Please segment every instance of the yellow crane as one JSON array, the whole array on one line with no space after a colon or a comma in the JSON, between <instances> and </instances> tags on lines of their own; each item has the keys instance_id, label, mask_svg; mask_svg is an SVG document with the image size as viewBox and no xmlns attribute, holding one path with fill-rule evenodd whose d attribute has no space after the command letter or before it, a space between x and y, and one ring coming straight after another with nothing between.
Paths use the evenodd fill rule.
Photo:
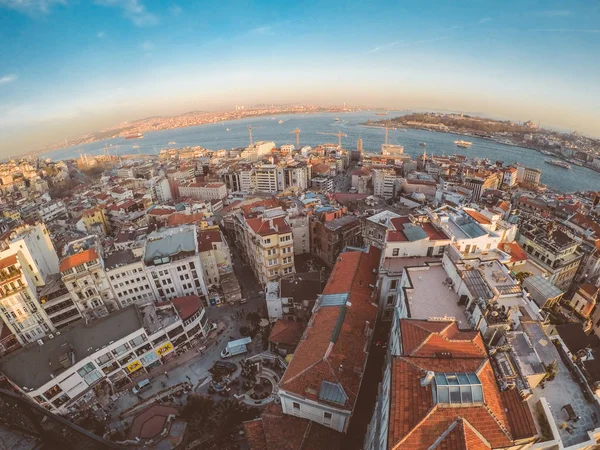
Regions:
<instances>
[{"instance_id":1,"label":"yellow crane","mask_svg":"<svg viewBox=\"0 0 600 450\"><path fill-rule=\"evenodd\" d=\"M297 128L296 129L290 132L289 134L296 134L296 149L299 149L299 135L301 130Z\"/></svg>"},{"instance_id":2,"label":"yellow crane","mask_svg":"<svg viewBox=\"0 0 600 450\"><path fill-rule=\"evenodd\" d=\"M342 145L341 140L342 137L347 137L347 134L345 134L340 131L338 131L338 133L319 132L317 132L317 134L326 135L338 136L338 146L341 148Z\"/></svg>"}]
</instances>

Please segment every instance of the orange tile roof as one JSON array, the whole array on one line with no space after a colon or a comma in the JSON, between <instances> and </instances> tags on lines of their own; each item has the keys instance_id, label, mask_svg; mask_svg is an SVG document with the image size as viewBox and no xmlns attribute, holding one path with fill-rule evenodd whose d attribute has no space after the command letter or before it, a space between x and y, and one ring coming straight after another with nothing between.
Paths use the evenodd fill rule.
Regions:
<instances>
[{"instance_id":1,"label":"orange tile roof","mask_svg":"<svg viewBox=\"0 0 600 450\"><path fill-rule=\"evenodd\" d=\"M267 199L258 201L241 207L245 217L254 217L259 214L255 211L257 208L266 209L276 208L276 207L280 206L279 202L273 197Z\"/></svg>"},{"instance_id":2,"label":"orange tile roof","mask_svg":"<svg viewBox=\"0 0 600 450\"><path fill-rule=\"evenodd\" d=\"M203 307L203 303L199 296L195 295L188 295L188 296L173 298L171 301L178 313L181 319L185 320L193 316L197 311Z\"/></svg>"},{"instance_id":3,"label":"orange tile roof","mask_svg":"<svg viewBox=\"0 0 600 450\"><path fill-rule=\"evenodd\" d=\"M272 220L273 228L271 228L271 219L263 219L258 217L256 218L247 219L247 223L254 232L259 235L263 236L267 236L275 234L280 234L292 232L290 226L288 225L283 217L279 217Z\"/></svg>"},{"instance_id":4,"label":"orange tile roof","mask_svg":"<svg viewBox=\"0 0 600 450\"><path fill-rule=\"evenodd\" d=\"M304 331L304 326L300 323L296 321L284 319L278 319L275 323L269 336L269 341L274 343L292 346L296 346L300 340Z\"/></svg>"},{"instance_id":5,"label":"orange tile roof","mask_svg":"<svg viewBox=\"0 0 600 450\"><path fill-rule=\"evenodd\" d=\"M4 269L17 263L17 256L18 255L14 254L0 260L0 270Z\"/></svg>"},{"instance_id":6,"label":"orange tile roof","mask_svg":"<svg viewBox=\"0 0 600 450\"><path fill-rule=\"evenodd\" d=\"M175 226L186 225L196 223L198 223L202 221L204 217L203 213L184 214L182 213L175 213L168 217L167 224L170 227Z\"/></svg>"},{"instance_id":7,"label":"orange tile roof","mask_svg":"<svg viewBox=\"0 0 600 450\"><path fill-rule=\"evenodd\" d=\"M466 214L467 214L480 224L491 224L491 222L489 218L477 211L473 210L464 210Z\"/></svg>"},{"instance_id":8,"label":"orange tile roof","mask_svg":"<svg viewBox=\"0 0 600 450\"><path fill-rule=\"evenodd\" d=\"M364 332L366 323L374 324L378 309L372 304L371 287L375 282L376 278L374 271L378 265L381 250L372 248L369 253L361 252L347 252L340 255L341 259L335 266L324 294L349 293L348 304L340 306L321 306L316 309L306 330L280 383L280 389L311 400L326 403L317 396L323 381L341 385L347 397L345 404L340 407L351 411L354 406L358 393L367 356Z\"/></svg>"},{"instance_id":9,"label":"orange tile roof","mask_svg":"<svg viewBox=\"0 0 600 450\"><path fill-rule=\"evenodd\" d=\"M522 247L516 242L512 242L508 243L500 243L499 246L500 250L504 252L510 254L511 258L510 262L516 262L525 261L529 258L526 253Z\"/></svg>"},{"instance_id":10,"label":"orange tile roof","mask_svg":"<svg viewBox=\"0 0 600 450\"><path fill-rule=\"evenodd\" d=\"M198 248L199 252L209 251L213 249L213 243L222 242L222 238L220 230L205 230L207 231L202 231L198 233Z\"/></svg>"},{"instance_id":11,"label":"orange tile roof","mask_svg":"<svg viewBox=\"0 0 600 450\"><path fill-rule=\"evenodd\" d=\"M59 271L62 272L85 263L98 259L98 255L95 249L89 249L84 251L67 257L62 259L60 263Z\"/></svg>"},{"instance_id":12,"label":"orange tile roof","mask_svg":"<svg viewBox=\"0 0 600 450\"><path fill-rule=\"evenodd\" d=\"M515 391L500 392L479 332L460 331L455 322L434 322L406 319L400 321L403 355L392 360L392 367L388 445L389 449L419 449L423 448L456 449L479 449L513 446L514 440L531 439L537 434L529 408ZM433 383L422 386L421 381L428 372L476 372L481 382L485 404L473 404L466 406L435 404L432 391ZM452 358L438 356L443 352L451 353Z\"/></svg>"}]
</instances>

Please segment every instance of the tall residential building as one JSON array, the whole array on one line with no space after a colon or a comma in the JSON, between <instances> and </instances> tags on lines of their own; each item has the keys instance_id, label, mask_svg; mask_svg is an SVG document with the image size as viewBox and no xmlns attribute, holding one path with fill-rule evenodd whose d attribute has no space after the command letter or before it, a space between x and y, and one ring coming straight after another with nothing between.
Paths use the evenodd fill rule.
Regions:
<instances>
[{"instance_id":1,"label":"tall residential building","mask_svg":"<svg viewBox=\"0 0 600 450\"><path fill-rule=\"evenodd\" d=\"M529 168L522 166L517 166L517 182L521 183L526 185L535 187L540 184L541 170L534 168Z\"/></svg>"},{"instance_id":2,"label":"tall residential building","mask_svg":"<svg viewBox=\"0 0 600 450\"><path fill-rule=\"evenodd\" d=\"M236 213L235 220L236 238L245 257L260 283L264 285L269 281L273 281L286 274L294 273L294 245L291 228L287 216L287 212L277 205L274 199L245 206L242 212Z\"/></svg>"},{"instance_id":3,"label":"tall residential building","mask_svg":"<svg viewBox=\"0 0 600 450\"><path fill-rule=\"evenodd\" d=\"M398 190L398 188L402 178L394 169L377 169L373 170L372 177L374 191L374 195L381 198L388 199L394 198Z\"/></svg>"},{"instance_id":4,"label":"tall residential building","mask_svg":"<svg viewBox=\"0 0 600 450\"><path fill-rule=\"evenodd\" d=\"M63 253L65 255L61 261L59 267L62 279L78 309L86 320L91 320L103 317L120 308L120 306L115 298L104 269L103 248L98 236L93 235L72 242L67 245Z\"/></svg>"},{"instance_id":5,"label":"tall residential building","mask_svg":"<svg viewBox=\"0 0 600 450\"><path fill-rule=\"evenodd\" d=\"M0 317L22 346L40 339L56 329L46 313L41 307L37 297L37 287L43 285L43 281L36 276L32 266L28 261L23 252L20 250L0 259Z\"/></svg>"},{"instance_id":6,"label":"tall residential building","mask_svg":"<svg viewBox=\"0 0 600 450\"><path fill-rule=\"evenodd\" d=\"M196 225L186 225L175 228L169 228L159 232L150 233L147 239L143 258L147 276L151 281L151 285L157 299L161 301L170 300L176 297L183 297L191 295L198 295L208 301L208 293L198 248L197 229Z\"/></svg>"}]
</instances>

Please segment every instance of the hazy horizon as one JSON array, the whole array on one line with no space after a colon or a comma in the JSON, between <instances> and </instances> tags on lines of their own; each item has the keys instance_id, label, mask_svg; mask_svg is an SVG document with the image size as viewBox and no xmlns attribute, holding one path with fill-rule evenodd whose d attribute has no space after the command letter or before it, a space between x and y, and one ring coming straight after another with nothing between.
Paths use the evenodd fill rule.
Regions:
<instances>
[{"instance_id":1,"label":"hazy horizon","mask_svg":"<svg viewBox=\"0 0 600 450\"><path fill-rule=\"evenodd\" d=\"M0 0L0 156L21 154L62 140L154 115L175 115L194 110L231 110L235 104L362 104L389 108L464 111L517 121L532 120L547 128L578 131L589 136L600 137L600 83L597 76L600 66L600 4L572 1L479 2L459 5L438 1L426 5L383 2L373 8L362 3L308 2L293 4L270 2L212 2L209 8L195 2L179 2L131 0L98 0L86 3L64 0Z\"/></svg>"}]
</instances>

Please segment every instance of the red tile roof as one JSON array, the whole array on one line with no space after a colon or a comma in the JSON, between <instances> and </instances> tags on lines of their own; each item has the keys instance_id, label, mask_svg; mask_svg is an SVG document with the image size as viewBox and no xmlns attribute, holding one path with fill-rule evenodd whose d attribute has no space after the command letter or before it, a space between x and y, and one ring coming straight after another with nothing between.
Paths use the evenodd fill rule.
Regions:
<instances>
[{"instance_id":1,"label":"red tile roof","mask_svg":"<svg viewBox=\"0 0 600 450\"><path fill-rule=\"evenodd\" d=\"M196 295L188 295L188 296L173 298L171 301L178 313L181 319L185 320L193 316L197 311L203 307L203 303L201 299Z\"/></svg>"},{"instance_id":2,"label":"red tile roof","mask_svg":"<svg viewBox=\"0 0 600 450\"><path fill-rule=\"evenodd\" d=\"M198 223L202 221L204 217L203 213L196 213L190 214L176 213L168 217L167 224L170 227L174 226L185 225L196 223Z\"/></svg>"},{"instance_id":3,"label":"red tile roof","mask_svg":"<svg viewBox=\"0 0 600 450\"><path fill-rule=\"evenodd\" d=\"M425 449L429 448L452 449L479 449L513 446L514 440L531 439L537 434L529 408L516 391L500 392L480 334L476 332L467 332L459 330L455 322L438 322L404 319L400 323L402 338L403 356L393 358L392 369L388 445L389 449ZM462 406L434 403L432 390L434 382L422 386L421 381L429 371L438 372L476 372L482 384L484 403ZM452 357L440 357L440 353L449 353Z\"/></svg>"},{"instance_id":4,"label":"red tile roof","mask_svg":"<svg viewBox=\"0 0 600 450\"><path fill-rule=\"evenodd\" d=\"M520 245L516 242L512 242L508 243L500 243L498 247L499 247L502 252L508 253L511 257L510 262L516 262L525 261L529 258L526 253Z\"/></svg>"},{"instance_id":5,"label":"red tile roof","mask_svg":"<svg viewBox=\"0 0 600 450\"><path fill-rule=\"evenodd\" d=\"M154 208L147 212L148 215L153 215L157 216L162 215L169 215L175 213L176 211L175 209L159 208Z\"/></svg>"},{"instance_id":6,"label":"red tile roof","mask_svg":"<svg viewBox=\"0 0 600 450\"><path fill-rule=\"evenodd\" d=\"M345 404L340 407L352 411L358 394L367 355L365 350L366 340L364 331L366 326L373 326L376 319L377 309L372 303L370 284L375 285L376 275L374 271L378 265L381 250L372 248L369 253L359 252L348 252L341 254L323 294L337 294L348 293L348 304L340 306L318 306L314 313L308 326L280 383L280 389L311 400L326 403L317 396L323 381L341 385L347 397Z\"/></svg>"},{"instance_id":7,"label":"red tile roof","mask_svg":"<svg viewBox=\"0 0 600 450\"><path fill-rule=\"evenodd\" d=\"M250 450L337 450L341 449L342 434L332 429L306 419L283 414L281 406L271 403L265 410L260 418L243 423Z\"/></svg>"},{"instance_id":8,"label":"red tile roof","mask_svg":"<svg viewBox=\"0 0 600 450\"><path fill-rule=\"evenodd\" d=\"M278 319L275 323L269 336L269 341L277 344L281 344L289 346L297 346L301 338L304 331L304 326L300 323L296 321L284 319Z\"/></svg>"},{"instance_id":9,"label":"red tile roof","mask_svg":"<svg viewBox=\"0 0 600 450\"><path fill-rule=\"evenodd\" d=\"M62 272L82 264L90 262L94 260L98 259L98 255L95 249L89 249L84 251L67 257L61 260L60 264L59 271Z\"/></svg>"},{"instance_id":10,"label":"red tile roof","mask_svg":"<svg viewBox=\"0 0 600 450\"><path fill-rule=\"evenodd\" d=\"M199 252L209 251L213 249L213 243L222 242L222 238L220 230L205 230L207 231L202 231L198 233L198 248Z\"/></svg>"},{"instance_id":11,"label":"red tile roof","mask_svg":"<svg viewBox=\"0 0 600 450\"><path fill-rule=\"evenodd\" d=\"M0 260L0 270L4 269L17 263L17 256L18 255L14 254Z\"/></svg>"},{"instance_id":12,"label":"red tile roof","mask_svg":"<svg viewBox=\"0 0 600 450\"><path fill-rule=\"evenodd\" d=\"M279 202L273 197L267 199L258 201L247 205L242 206L243 213L246 218L255 217L261 213L256 211L259 210L275 208L280 206Z\"/></svg>"},{"instance_id":13,"label":"red tile roof","mask_svg":"<svg viewBox=\"0 0 600 450\"><path fill-rule=\"evenodd\" d=\"M445 233L444 231L434 226L433 224L429 223L425 223L421 225L423 229L428 235L431 240L446 240L450 239Z\"/></svg>"},{"instance_id":14,"label":"red tile roof","mask_svg":"<svg viewBox=\"0 0 600 450\"><path fill-rule=\"evenodd\" d=\"M259 235L263 236L267 236L275 234L280 234L292 232L290 227L285 220L284 217L280 217L272 219L265 219L258 217L256 218L247 219L247 223L254 232ZM271 227L271 222L272 220L273 227Z\"/></svg>"}]
</instances>

